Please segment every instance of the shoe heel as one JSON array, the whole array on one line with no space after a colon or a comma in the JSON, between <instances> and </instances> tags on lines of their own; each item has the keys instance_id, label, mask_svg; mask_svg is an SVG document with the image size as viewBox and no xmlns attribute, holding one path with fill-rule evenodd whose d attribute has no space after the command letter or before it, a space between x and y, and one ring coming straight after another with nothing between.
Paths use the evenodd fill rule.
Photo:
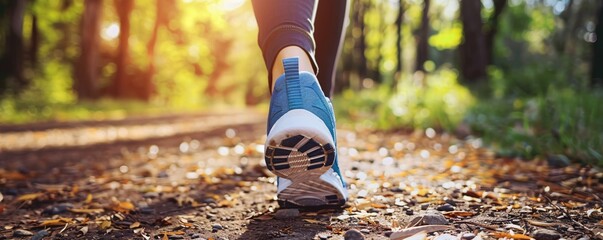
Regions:
<instances>
[{"instance_id":1,"label":"shoe heel","mask_svg":"<svg viewBox=\"0 0 603 240\"><path fill-rule=\"evenodd\" d=\"M265 153L265 161L268 169L278 176L293 180L297 180L301 177L308 178L307 174L311 172L318 176L330 169L334 162L336 153L334 146L334 142L327 128L321 120L306 110L297 109L290 111L284 115L276 122L267 139Z\"/></svg>"}]
</instances>

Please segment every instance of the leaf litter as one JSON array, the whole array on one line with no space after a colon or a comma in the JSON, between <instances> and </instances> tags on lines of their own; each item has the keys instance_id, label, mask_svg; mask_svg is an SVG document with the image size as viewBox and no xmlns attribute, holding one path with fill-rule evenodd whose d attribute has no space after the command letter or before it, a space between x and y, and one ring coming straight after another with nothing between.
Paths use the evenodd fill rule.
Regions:
<instances>
[{"instance_id":1,"label":"leaf litter","mask_svg":"<svg viewBox=\"0 0 603 240\"><path fill-rule=\"evenodd\" d=\"M127 146L109 143L103 151L90 148L71 149L66 152L47 152L17 155L0 155L0 236L11 238L15 229L35 231L44 227L52 237L65 238L112 236L116 238L170 239L185 238L301 239L343 236L347 230L357 229L369 239L473 239L532 239L537 229L548 229L568 238L579 236L598 237L597 229L603 228L602 193L603 172L587 166L572 165L561 168L550 168L544 158L527 161L497 156L487 148L482 147L478 138L458 139L444 132L427 138L422 131L411 132L339 131L339 153L343 174L348 181L350 198L347 205L338 210L302 212L295 218L283 220L273 218L278 209L275 199L275 177L263 168L263 139L260 127L254 127L243 130L230 128L226 131L149 141ZM41 215L43 209L69 202L73 207L54 215ZM438 220L425 221L425 217L439 214ZM23 161L12 161L17 156Z\"/></svg>"}]
</instances>

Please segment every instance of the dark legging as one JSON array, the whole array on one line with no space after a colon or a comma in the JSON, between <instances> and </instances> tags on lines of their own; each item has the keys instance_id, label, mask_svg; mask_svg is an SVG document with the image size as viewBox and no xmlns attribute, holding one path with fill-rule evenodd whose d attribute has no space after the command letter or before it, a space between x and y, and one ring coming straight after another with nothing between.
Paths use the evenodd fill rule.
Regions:
<instances>
[{"instance_id":1,"label":"dark legging","mask_svg":"<svg viewBox=\"0 0 603 240\"><path fill-rule=\"evenodd\" d=\"M348 7L347 0L253 0L252 2L259 29L258 43L262 51L264 60L270 76L274 62L280 50L288 46L297 46L305 50L310 58L322 89L326 96L331 96L335 73L335 69L344 33L347 17ZM269 81L269 86L273 85Z\"/></svg>"}]
</instances>

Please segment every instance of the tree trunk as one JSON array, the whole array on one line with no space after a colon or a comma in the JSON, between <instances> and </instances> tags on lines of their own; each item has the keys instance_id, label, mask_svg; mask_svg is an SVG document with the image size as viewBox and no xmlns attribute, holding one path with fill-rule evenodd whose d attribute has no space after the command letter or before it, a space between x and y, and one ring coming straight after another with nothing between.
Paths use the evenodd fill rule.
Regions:
<instances>
[{"instance_id":1,"label":"tree trunk","mask_svg":"<svg viewBox=\"0 0 603 240\"><path fill-rule=\"evenodd\" d=\"M146 101L150 100L152 95L155 90L153 79L155 72L155 50L159 28L167 22L168 9L171 9L175 3L173 0L156 0L156 17L152 33L148 43L147 44L147 54L149 62L146 72L141 84L144 86L142 86L143 92L142 99Z\"/></svg>"},{"instance_id":2,"label":"tree trunk","mask_svg":"<svg viewBox=\"0 0 603 240\"><path fill-rule=\"evenodd\" d=\"M591 85L598 87L603 87L603 4L600 3L600 6L598 12L597 19L597 24L595 29L595 33L597 37L597 41L593 43L593 57L591 65Z\"/></svg>"},{"instance_id":3,"label":"tree trunk","mask_svg":"<svg viewBox=\"0 0 603 240\"><path fill-rule=\"evenodd\" d=\"M473 82L477 81L486 77L487 56L481 16L481 2L472 0L461 0L460 5L461 19L463 26L464 41L460 46L460 62L462 75L464 79Z\"/></svg>"},{"instance_id":4,"label":"tree trunk","mask_svg":"<svg viewBox=\"0 0 603 240\"><path fill-rule=\"evenodd\" d=\"M206 95L211 96L216 96L220 93L218 90L218 82L222 76L230 66L227 58L228 54L232 49L233 41L228 39L224 39L218 36L217 38L212 40L214 48L211 52L214 60L214 66L213 70L209 76L208 84L204 91Z\"/></svg>"},{"instance_id":5,"label":"tree trunk","mask_svg":"<svg viewBox=\"0 0 603 240\"><path fill-rule=\"evenodd\" d=\"M102 13L102 0L85 0L84 5L84 11L81 18L80 35L81 35L80 44L81 51L79 59L76 63L76 77L74 83L74 87L79 100L88 99L93 99L98 97L98 77L99 73L98 69L99 65L99 41L100 21Z\"/></svg>"},{"instance_id":6,"label":"tree trunk","mask_svg":"<svg viewBox=\"0 0 603 240\"><path fill-rule=\"evenodd\" d=\"M11 0L6 4L7 22L5 40L5 45L4 53L1 59L2 66L0 66L1 76L1 93L9 88L17 91L17 92L23 89L27 84L27 82L23 75L24 52L23 35L23 21L27 0Z\"/></svg>"},{"instance_id":7,"label":"tree trunk","mask_svg":"<svg viewBox=\"0 0 603 240\"><path fill-rule=\"evenodd\" d=\"M489 28L486 34L487 61L487 65L492 65L494 56L494 48L495 38L498 31L498 22L500 14L502 13L507 4L507 0L494 0L494 11L489 19Z\"/></svg>"},{"instance_id":8,"label":"tree trunk","mask_svg":"<svg viewBox=\"0 0 603 240\"><path fill-rule=\"evenodd\" d=\"M29 50L31 66L35 68L38 64L39 41L39 39L38 17L34 14L32 17L31 35L30 44L30 52Z\"/></svg>"},{"instance_id":9,"label":"tree trunk","mask_svg":"<svg viewBox=\"0 0 603 240\"><path fill-rule=\"evenodd\" d=\"M404 2L405 1L401 0L399 2L398 14L395 21L396 27L396 65L395 75L397 75L401 74L403 68L402 55L402 28L404 13ZM394 82L393 80L394 87L396 84L396 77L394 77Z\"/></svg>"},{"instance_id":10,"label":"tree trunk","mask_svg":"<svg viewBox=\"0 0 603 240\"><path fill-rule=\"evenodd\" d=\"M358 75L361 80L366 77L368 72L367 67L367 61L365 53L366 49L365 29L365 25L364 14L365 13L367 4L366 5L365 0L357 0L356 3L355 26L359 34L357 38L355 38L354 45L355 52L356 58L355 56L356 61L354 61L355 69L357 69Z\"/></svg>"},{"instance_id":11,"label":"tree trunk","mask_svg":"<svg viewBox=\"0 0 603 240\"><path fill-rule=\"evenodd\" d=\"M130 19L134 4L134 0L114 0L114 4L119 20L120 27L118 51L116 61L116 71L114 81L114 97L121 99L130 98L136 94L131 92L136 90L134 89L130 89L133 85L127 76L126 69L128 68L129 56L129 43L128 43L130 32Z\"/></svg>"},{"instance_id":12,"label":"tree trunk","mask_svg":"<svg viewBox=\"0 0 603 240\"><path fill-rule=\"evenodd\" d=\"M370 78L374 80L375 82L379 84L383 83L383 76L381 73L381 66L384 58L382 53L383 43L385 41L378 41L375 47L377 50L377 56L371 69ZM387 31L384 19L380 18L376 27L377 31L382 33ZM379 1L375 1L377 2L373 2L374 6L371 6L379 12L384 12L387 10L383 8L385 5Z\"/></svg>"},{"instance_id":13,"label":"tree trunk","mask_svg":"<svg viewBox=\"0 0 603 240\"><path fill-rule=\"evenodd\" d=\"M417 38L417 45L416 58L415 71L425 71L424 67L424 63L428 60L428 47L429 24L429 16L430 0L423 0L423 8L422 12L421 23Z\"/></svg>"}]
</instances>

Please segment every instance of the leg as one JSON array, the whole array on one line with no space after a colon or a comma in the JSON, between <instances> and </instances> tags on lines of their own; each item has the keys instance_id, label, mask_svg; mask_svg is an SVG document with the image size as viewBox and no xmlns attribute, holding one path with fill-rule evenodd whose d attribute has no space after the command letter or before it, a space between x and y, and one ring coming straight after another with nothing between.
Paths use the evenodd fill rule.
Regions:
<instances>
[{"instance_id":1,"label":"leg","mask_svg":"<svg viewBox=\"0 0 603 240\"><path fill-rule=\"evenodd\" d=\"M298 0L294 1L288 0L253 0L252 3L259 29L258 42L263 54L264 59L269 75L269 85L271 92L275 79L284 73L282 62L283 58L295 57L299 57L300 61L300 70L316 73L318 69L314 57L315 45L313 37L313 25L317 3L313 0Z\"/></svg>"},{"instance_id":2,"label":"leg","mask_svg":"<svg viewBox=\"0 0 603 240\"><path fill-rule=\"evenodd\" d=\"M277 193L279 205L304 207L341 206L347 199L346 186L338 166L337 156L335 118L330 100L326 97L315 74L319 71L314 56L314 43L313 22L317 6L315 0L254 0L253 5L259 27L259 42L268 71L272 93L268 118L265 157L266 167L278 176ZM333 68L341 35L342 34L320 35L326 38L338 37L333 41L326 42L332 44L335 49L324 53L333 55L325 61L326 65ZM329 88L332 77L328 76ZM330 74L332 76L333 69L327 69Z\"/></svg>"},{"instance_id":3,"label":"leg","mask_svg":"<svg viewBox=\"0 0 603 240\"><path fill-rule=\"evenodd\" d=\"M345 29L348 24L348 0L323 0L319 1L315 23L315 30L314 35L316 42L316 61L320 70L317 76L323 91L328 98L332 94L337 62L341 47L344 37Z\"/></svg>"}]
</instances>

